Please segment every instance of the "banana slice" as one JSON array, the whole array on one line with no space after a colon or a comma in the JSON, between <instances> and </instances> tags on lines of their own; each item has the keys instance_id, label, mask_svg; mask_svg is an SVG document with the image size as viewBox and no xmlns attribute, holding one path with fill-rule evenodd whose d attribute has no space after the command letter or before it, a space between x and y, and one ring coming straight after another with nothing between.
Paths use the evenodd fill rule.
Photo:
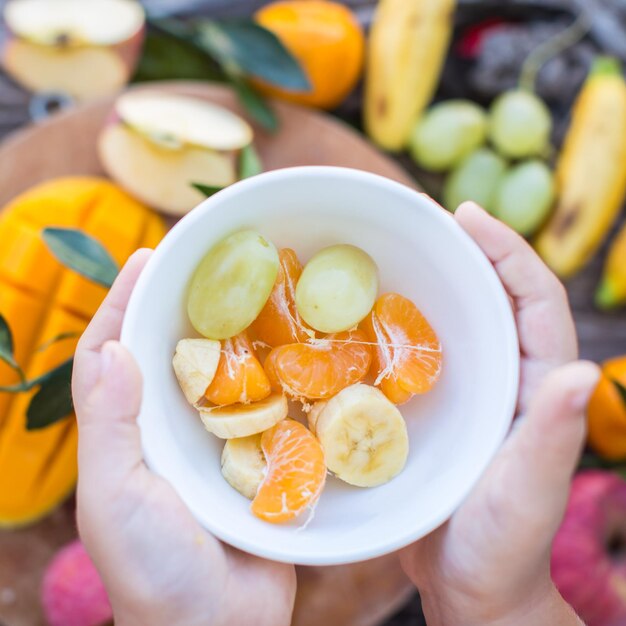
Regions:
<instances>
[{"instance_id":1,"label":"banana slice","mask_svg":"<svg viewBox=\"0 0 626 626\"><path fill-rule=\"evenodd\" d=\"M346 388L325 403L314 417L315 432L324 449L328 469L345 482L360 487L373 487L388 482L404 468L407 459L409 446L406 424L399 410L377 388L363 384L357 384Z\"/></svg>"},{"instance_id":2,"label":"banana slice","mask_svg":"<svg viewBox=\"0 0 626 626\"><path fill-rule=\"evenodd\" d=\"M328 401L318 401L311 407L307 414L307 419L309 430L315 435L317 434L316 429L317 421L320 415L328 403Z\"/></svg>"},{"instance_id":3,"label":"banana slice","mask_svg":"<svg viewBox=\"0 0 626 626\"><path fill-rule=\"evenodd\" d=\"M221 463L222 473L227 482L236 490L248 499L253 500L257 493L259 487L265 476L267 466L265 456L261 447L261 433L252 436L227 440L222 452Z\"/></svg>"},{"instance_id":4,"label":"banana slice","mask_svg":"<svg viewBox=\"0 0 626 626\"><path fill-rule=\"evenodd\" d=\"M219 341L204 339L184 339L178 342L173 360L174 371L185 396L193 406L203 397L206 390L214 378L220 357L221 345Z\"/></svg>"},{"instance_id":5,"label":"banana slice","mask_svg":"<svg viewBox=\"0 0 626 626\"><path fill-rule=\"evenodd\" d=\"M235 404L226 406L206 407L196 405L203 423L206 429L220 438L227 439L246 437L262 432L270 428L286 417L288 413L288 403L286 397L280 394L273 394L264 400L247 404Z\"/></svg>"}]
</instances>

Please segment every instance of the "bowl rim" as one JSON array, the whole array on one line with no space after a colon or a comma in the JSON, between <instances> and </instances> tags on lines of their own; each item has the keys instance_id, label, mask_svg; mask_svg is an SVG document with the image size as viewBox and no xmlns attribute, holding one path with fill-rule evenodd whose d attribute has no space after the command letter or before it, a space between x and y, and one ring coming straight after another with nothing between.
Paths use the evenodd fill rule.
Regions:
<instances>
[{"instance_id":1,"label":"bowl rim","mask_svg":"<svg viewBox=\"0 0 626 626\"><path fill-rule=\"evenodd\" d=\"M384 540L377 540L359 548L345 549L340 553L298 553L262 543L231 533L228 527L208 519L193 502L184 502L199 524L218 539L245 552L273 561L310 566L329 566L360 562L394 552L426 536L447 521L471 493L500 448L510 429L518 401L520 366L519 340L513 310L507 293L493 265L475 241L458 224L452 215L428 195L388 178L367 171L335 166L298 166L269 171L240 181L204 200L174 225L159 244L144 267L131 295L123 322L120 341L133 353L131 332L145 294L155 282L153 278L162 259L168 255L183 233L192 229L223 201L252 191L260 184L304 177L340 177L358 184L365 182L376 184L392 194L401 194L413 203L418 196L427 201L421 208L430 212L432 217L444 224L446 229L455 231L455 236L464 242L465 250L483 270L492 286L493 302L503 316L506 342L505 351L509 356L509 366L512 376L503 395L510 419L500 421L491 448L481 461L476 463L474 472L458 492L462 494L456 503L452 502L428 523L406 525L407 531ZM167 480L167 466L147 448L142 436L142 449L145 463L154 472ZM142 421L138 419L140 430Z\"/></svg>"}]
</instances>

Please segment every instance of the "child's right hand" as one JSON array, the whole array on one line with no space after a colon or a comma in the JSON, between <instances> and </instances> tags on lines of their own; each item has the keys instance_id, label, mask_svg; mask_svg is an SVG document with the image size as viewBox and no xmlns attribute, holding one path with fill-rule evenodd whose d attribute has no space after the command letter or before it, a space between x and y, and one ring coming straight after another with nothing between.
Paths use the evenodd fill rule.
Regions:
<instances>
[{"instance_id":1,"label":"child's right hand","mask_svg":"<svg viewBox=\"0 0 626 626\"><path fill-rule=\"evenodd\" d=\"M455 217L489 257L512 301L517 321L522 363L519 408L521 414L510 436L473 492L449 522L403 552L403 563L407 573L420 590L428 626L571 626L582 624L555 589L550 576L551 543L564 513L571 479L585 438L585 407L600 374L595 364L574 361L577 356L576 336L564 288L522 238L471 202L459 207Z\"/></svg>"}]
</instances>

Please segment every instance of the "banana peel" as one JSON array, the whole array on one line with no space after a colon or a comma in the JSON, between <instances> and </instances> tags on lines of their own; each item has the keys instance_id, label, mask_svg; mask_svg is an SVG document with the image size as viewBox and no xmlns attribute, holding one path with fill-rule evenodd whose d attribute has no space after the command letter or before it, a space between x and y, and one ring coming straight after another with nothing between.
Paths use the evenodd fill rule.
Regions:
<instances>
[{"instance_id":1,"label":"banana peel","mask_svg":"<svg viewBox=\"0 0 626 626\"><path fill-rule=\"evenodd\" d=\"M435 92L452 33L455 0L380 0L376 12L369 39L366 81L365 87L364 122L367 133L379 146L390 151L401 151L407 143L413 126L423 110L430 102Z\"/></svg>"},{"instance_id":2,"label":"banana peel","mask_svg":"<svg viewBox=\"0 0 626 626\"><path fill-rule=\"evenodd\" d=\"M617 218L626 194L626 86L619 63L613 59L604 57L597 60L574 105L572 120L557 167L556 178L559 201L551 219L535 241L535 247L546 263L562 278L570 277L583 267L598 249Z\"/></svg>"}]
</instances>

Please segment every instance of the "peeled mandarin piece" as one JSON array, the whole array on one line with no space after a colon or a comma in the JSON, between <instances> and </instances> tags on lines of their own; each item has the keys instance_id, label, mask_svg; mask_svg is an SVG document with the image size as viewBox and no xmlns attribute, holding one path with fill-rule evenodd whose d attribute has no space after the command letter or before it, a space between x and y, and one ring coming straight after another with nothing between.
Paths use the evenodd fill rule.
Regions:
<instances>
[{"instance_id":1,"label":"peeled mandarin piece","mask_svg":"<svg viewBox=\"0 0 626 626\"><path fill-rule=\"evenodd\" d=\"M233 337L247 328L263 309L271 293L278 273L279 263L278 254L273 244L254 231L248 230L235 233L223 239L213 246L197 267L190 284L187 308L191 323L198 332L207 338L221 340Z\"/></svg>"},{"instance_id":2,"label":"peeled mandarin piece","mask_svg":"<svg viewBox=\"0 0 626 626\"><path fill-rule=\"evenodd\" d=\"M374 262L366 252L352 245L342 244L328 247L320 251L307 263L298 282L296 290L296 303L298 311L306 323L316 330L326 333L334 333L351 329L367 316L375 302L378 289L378 271Z\"/></svg>"},{"instance_id":3,"label":"peeled mandarin piece","mask_svg":"<svg viewBox=\"0 0 626 626\"><path fill-rule=\"evenodd\" d=\"M380 384L380 389L390 401L397 405L401 405L407 403L415 394L412 393L405 390L392 378L383 378Z\"/></svg>"},{"instance_id":4,"label":"peeled mandarin piece","mask_svg":"<svg viewBox=\"0 0 626 626\"><path fill-rule=\"evenodd\" d=\"M263 520L274 523L286 522L295 518L308 508L313 506L322 492L326 477L326 467L323 450L319 442L308 429L298 422L290 419L286 419L262 434L261 444L267 463L267 472L251 505L253 514Z\"/></svg>"},{"instance_id":5,"label":"peeled mandarin piece","mask_svg":"<svg viewBox=\"0 0 626 626\"><path fill-rule=\"evenodd\" d=\"M389 293L379 298L371 314L363 325L371 341L376 342L377 384L389 378L396 383L399 388L407 392L418 394L426 393L433 387L440 375L442 363L442 348L436 334L414 303L399 294Z\"/></svg>"},{"instance_id":6,"label":"peeled mandarin piece","mask_svg":"<svg viewBox=\"0 0 626 626\"><path fill-rule=\"evenodd\" d=\"M295 398L309 400L330 398L344 388L361 380L367 373L370 367L372 357L365 333L359 330L334 334L311 343L292 344L272 349L265 362L265 370L274 387L279 385L285 393Z\"/></svg>"},{"instance_id":7,"label":"peeled mandarin piece","mask_svg":"<svg viewBox=\"0 0 626 626\"><path fill-rule=\"evenodd\" d=\"M296 286L302 272L302 266L293 250L286 248L279 251L280 265L276 282L269 299L261 312L252 325L251 329L259 340L273 347L281 345L307 341L312 331L309 332L296 307L295 300Z\"/></svg>"},{"instance_id":8,"label":"peeled mandarin piece","mask_svg":"<svg viewBox=\"0 0 626 626\"><path fill-rule=\"evenodd\" d=\"M207 400L216 405L228 405L236 403L247 403L262 400L270 395L271 391L270 382L261 364L256 356L253 345L245 331L230 339L222 341L222 350L215 374L204 394Z\"/></svg>"}]
</instances>

